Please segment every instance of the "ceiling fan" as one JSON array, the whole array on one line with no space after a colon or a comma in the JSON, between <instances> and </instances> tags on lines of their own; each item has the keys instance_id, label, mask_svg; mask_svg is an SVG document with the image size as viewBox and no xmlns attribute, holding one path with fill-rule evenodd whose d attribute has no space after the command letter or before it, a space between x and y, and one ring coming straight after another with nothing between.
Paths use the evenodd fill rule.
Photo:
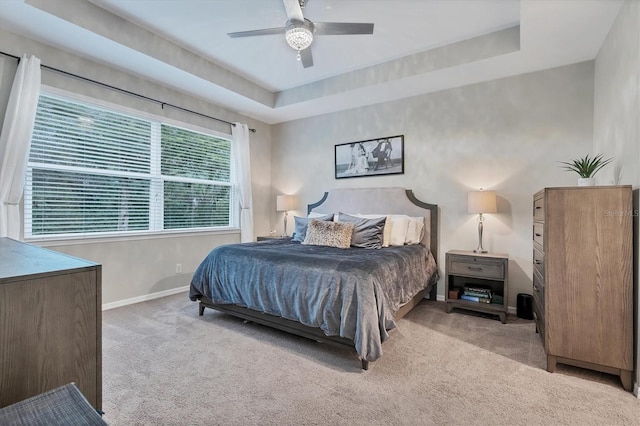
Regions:
<instances>
[{"instance_id":1,"label":"ceiling fan","mask_svg":"<svg viewBox=\"0 0 640 426\"><path fill-rule=\"evenodd\" d=\"M373 34L374 23L313 22L305 18L301 12L308 0L283 0L288 20L284 27L271 28L228 33L229 37L233 38L280 34L284 34L287 42L290 46L298 52L297 59L301 61L305 69L314 65L310 46L315 35L352 35Z\"/></svg>"}]
</instances>

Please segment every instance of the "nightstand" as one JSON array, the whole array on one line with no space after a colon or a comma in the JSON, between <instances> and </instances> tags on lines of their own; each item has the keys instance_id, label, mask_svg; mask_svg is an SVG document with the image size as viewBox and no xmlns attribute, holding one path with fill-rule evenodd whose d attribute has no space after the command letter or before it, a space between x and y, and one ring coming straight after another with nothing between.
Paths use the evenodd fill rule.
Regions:
<instances>
[{"instance_id":1,"label":"nightstand","mask_svg":"<svg viewBox=\"0 0 640 426\"><path fill-rule=\"evenodd\" d=\"M257 237L257 241L264 241L273 240L284 239L288 239L292 238L290 236L270 235L268 236L259 236Z\"/></svg>"},{"instance_id":2,"label":"nightstand","mask_svg":"<svg viewBox=\"0 0 640 426\"><path fill-rule=\"evenodd\" d=\"M508 296L508 255L493 253L477 253L470 251L453 250L446 253L446 268L445 291L446 309L449 314L454 307L457 308L498 315L502 323L506 323Z\"/></svg>"}]
</instances>

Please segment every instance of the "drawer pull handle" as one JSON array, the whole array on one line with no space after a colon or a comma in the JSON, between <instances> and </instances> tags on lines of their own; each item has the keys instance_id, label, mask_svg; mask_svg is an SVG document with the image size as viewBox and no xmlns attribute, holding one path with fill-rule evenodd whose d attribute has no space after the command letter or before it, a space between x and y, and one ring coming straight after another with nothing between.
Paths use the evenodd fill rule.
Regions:
<instances>
[{"instance_id":1,"label":"drawer pull handle","mask_svg":"<svg viewBox=\"0 0 640 426\"><path fill-rule=\"evenodd\" d=\"M482 268L480 267L468 266L469 271L470 270L477 271L482 271Z\"/></svg>"},{"instance_id":2,"label":"drawer pull handle","mask_svg":"<svg viewBox=\"0 0 640 426\"><path fill-rule=\"evenodd\" d=\"M533 234L538 237L543 236L541 234L537 233Z\"/></svg>"},{"instance_id":3,"label":"drawer pull handle","mask_svg":"<svg viewBox=\"0 0 640 426\"><path fill-rule=\"evenodd\" d=\"M542 263L541 262L537 260L536 259L534 263L538 265Z\"/></svg>"},{"instance_id":4,"label":"drawer pull handle","mask_svg":"<svg viewBox=\"0 0 640 426\"><path fill-rule=\"evenodd\" d=\"M540 209L543 207L540 206L536 206L535 209Z\"/></svg>"},{"instance_id":5,"label":"drawer pull handle","mask_svg":"<svg viewBox=\"0 0 640 426\"><path fill-rule=\"evenodd\" d=\"M538 287L535 285L534 284L533 289L536 293L537 292L539 291Z\"/></svg>"}]
</instances>

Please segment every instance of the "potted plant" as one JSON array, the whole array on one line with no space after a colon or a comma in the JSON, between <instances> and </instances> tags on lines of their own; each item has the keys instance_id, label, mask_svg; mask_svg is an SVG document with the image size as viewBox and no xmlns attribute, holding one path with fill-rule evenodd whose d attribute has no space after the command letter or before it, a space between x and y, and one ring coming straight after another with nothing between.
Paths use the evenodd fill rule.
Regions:
<instances>
[{"instance_id":1,"label":"potted plant","mask_svg":"<svg viewBox=\"0 0 640 426\"><path fill-rule=\"evenodd\" d=\"M562 167L567 170L576 172L580 177L578 180L578 186L594 186L594 176L598 171L611 162L613 158L604 159L603 154L599 154L591 158L588 154L584 157L579 159L575 159L570 162L560 162L565 165Z\"/></svg>"}]
</instances>

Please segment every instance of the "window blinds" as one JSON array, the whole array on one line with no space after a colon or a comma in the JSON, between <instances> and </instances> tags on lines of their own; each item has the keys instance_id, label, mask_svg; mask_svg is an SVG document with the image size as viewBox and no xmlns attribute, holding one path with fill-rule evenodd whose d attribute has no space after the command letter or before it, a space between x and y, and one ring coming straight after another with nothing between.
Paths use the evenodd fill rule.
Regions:
<instances>
[{"instance_id":1,"label":"window blinds","mask_svg":"<svg viewBox=\"0 0 640 426\"><path fill-rule=\"evenodd\" d=\"M79 236L141 232L159 232L165 230L228 227L233 225L235 213L230 141L216 136L159 122L49 94L41 94L34 127L25 188L25 237L52 236Z\"/></svg>"}]
</instances>

